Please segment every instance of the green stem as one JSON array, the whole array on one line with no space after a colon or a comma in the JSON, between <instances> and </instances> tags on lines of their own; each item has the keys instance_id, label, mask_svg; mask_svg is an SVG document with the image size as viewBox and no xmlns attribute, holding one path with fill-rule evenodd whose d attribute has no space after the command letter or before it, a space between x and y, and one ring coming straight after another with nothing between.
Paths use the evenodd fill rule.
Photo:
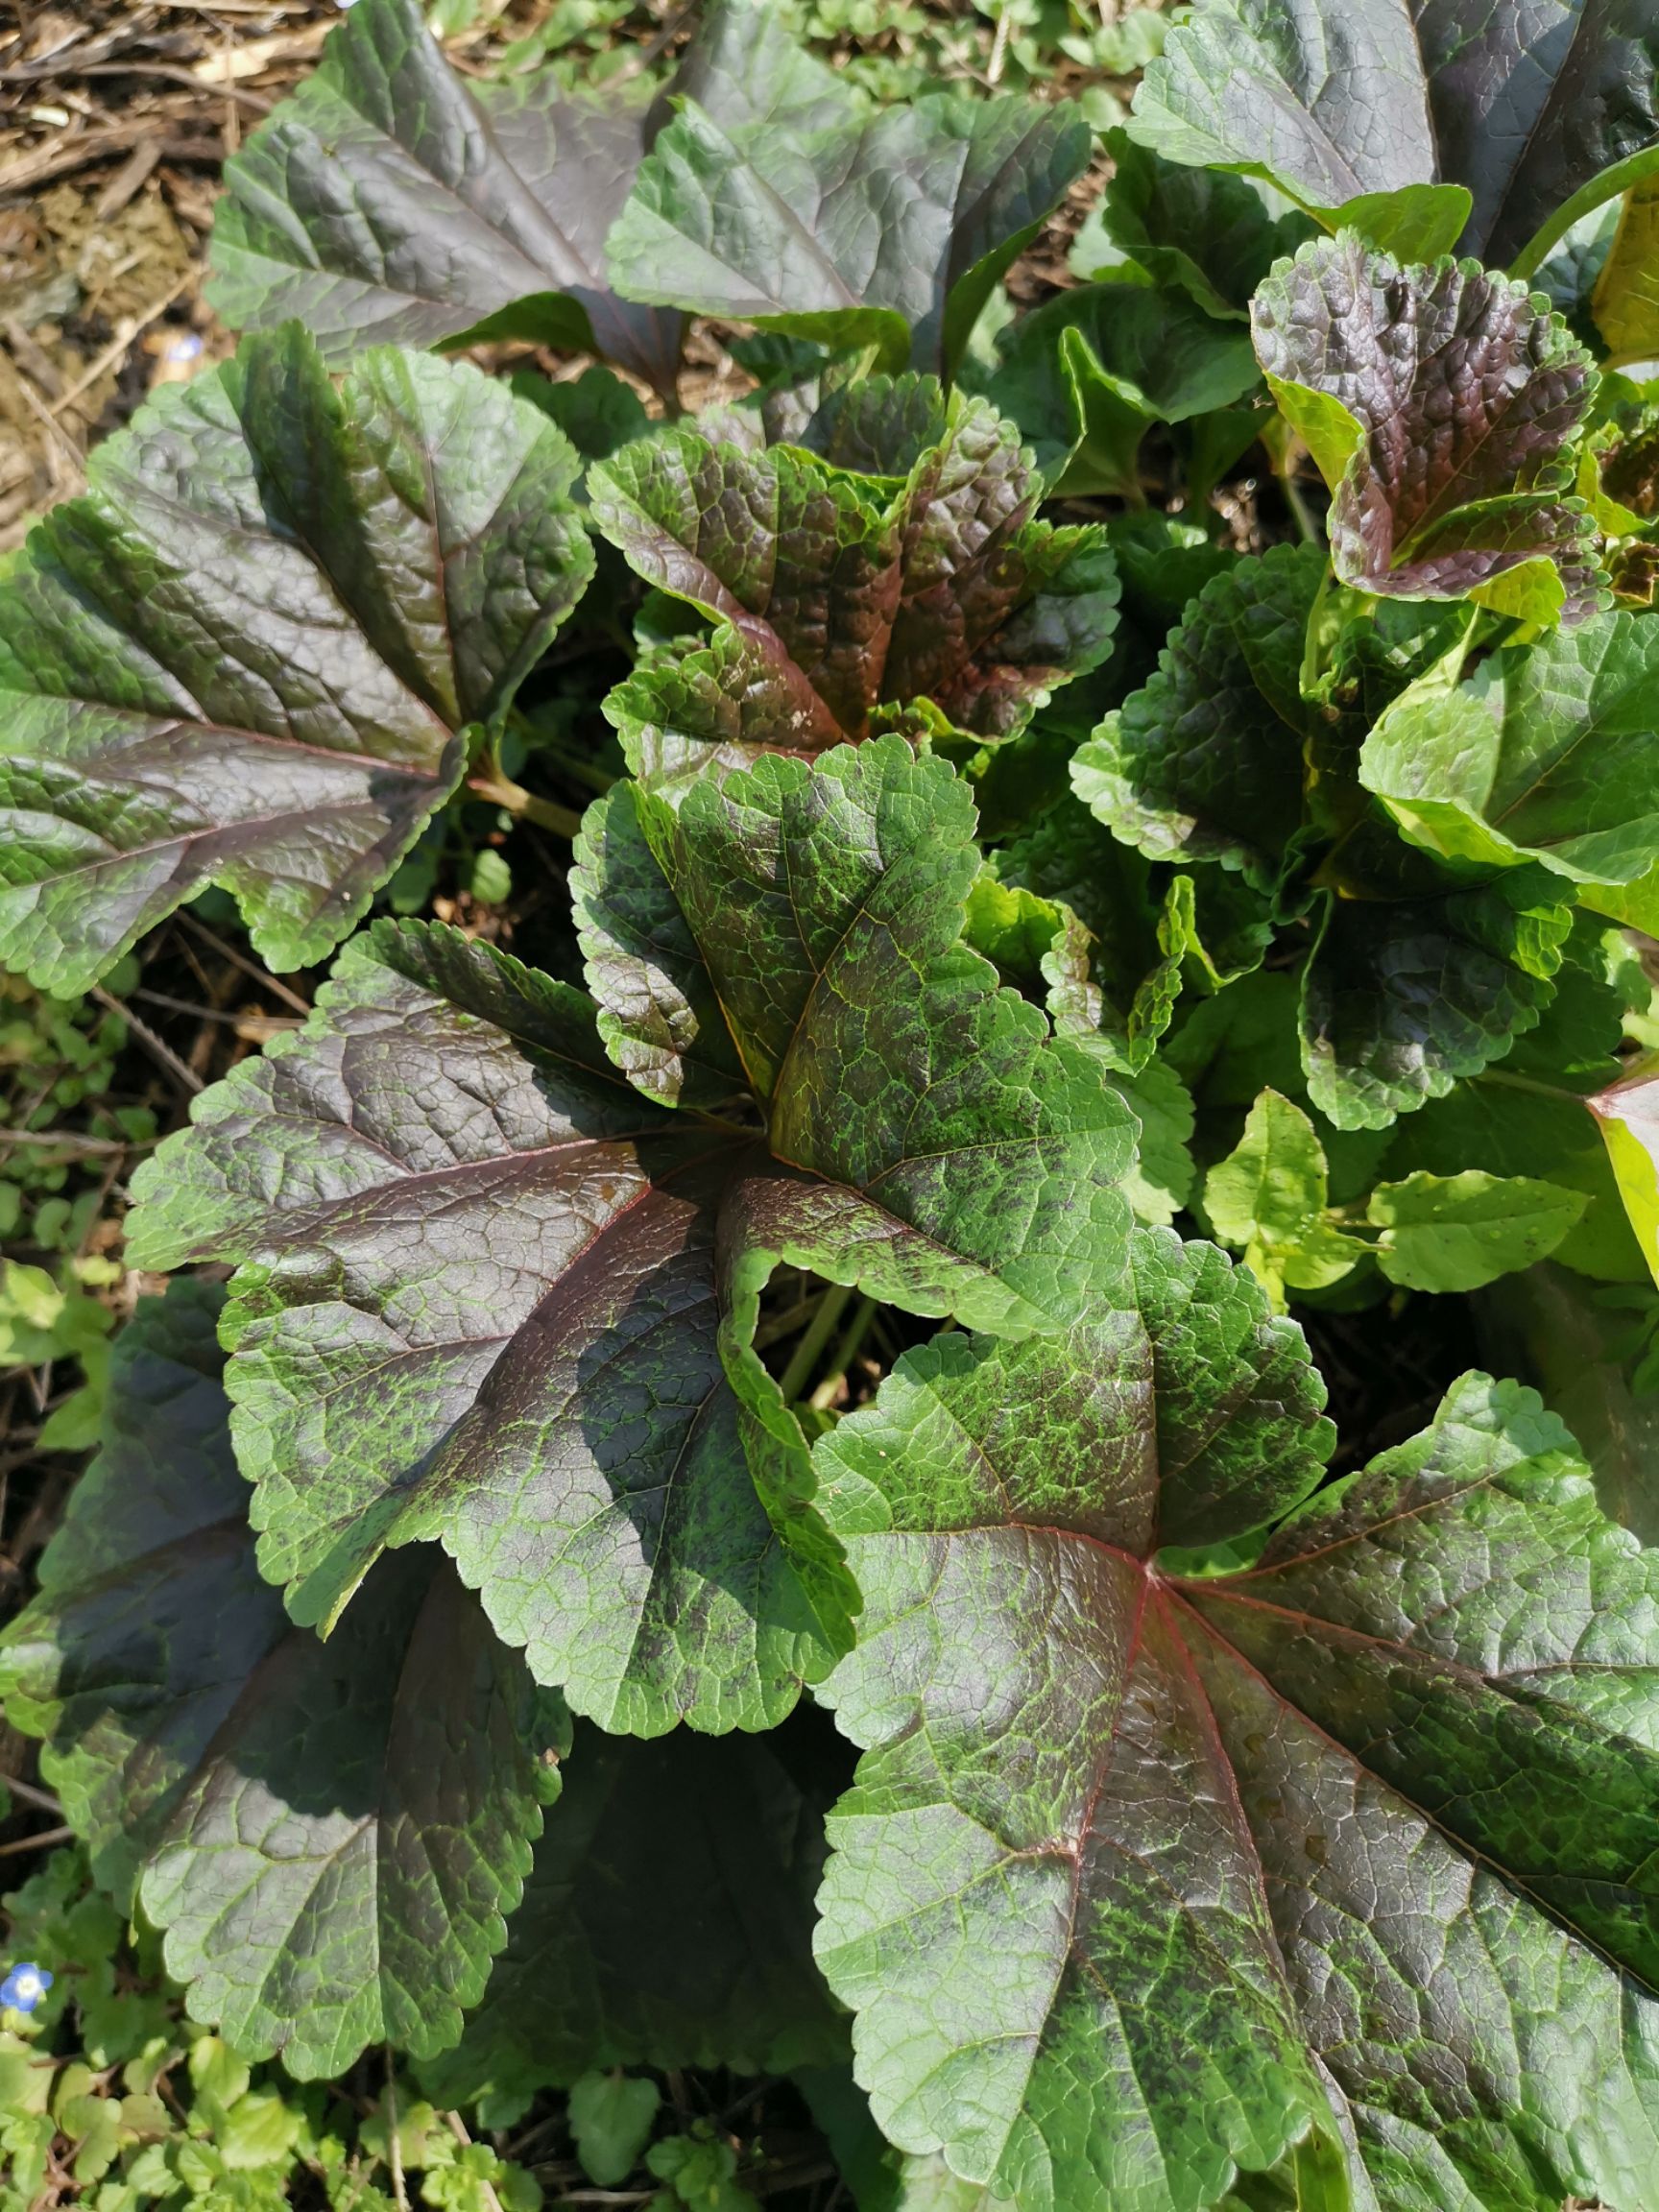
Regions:
<instances>
[{"instance_id":1,"label":"green stem","mask_svg":"<svg viewBox=\"0 0 1659 2212\"><path fill-rule=\"evenodd\" d=\"M1495 1068L1481 1070L1474 1080L1481 1082L1511 1088L1551 1099L1585 1107L1586 1101L1582 1094L1504 1070Z\"/></svg>"},{"instance_id":2,"label":"green stem","mask_svg":"<svg viewBox=\"0 0 1659 2212\"><path fill-rule=\"evenodd\" d=\"M809 1403L815 1410L828 1410L860 1347L877 1310L876 1301L866 1294L861 1299L832 1357L829 1372L811 1395Z\"/></svg>"},{"instance_id":3,"label":"green stem","mask_svg":"<svg viewBox=\"0 0 1659 2212\"><path fill-rule=\"evenodd\" d=\"M852 1294L851 1286L834 1286L826 1290L817 1310L789 1360L780 1385L784 1401L793 1403L800 1398L817 1364L840 1315Z\"/></svg>"},{"instance_id":4,"label":"green stem","mask_svg":"<svg viewBox=\"0 0 1659 2212\"><path fill-rule=\"evenodd\" d=\"M581 826L581 817L576 811L532 793L496 769L481 763L479 772L468 778L467 788L474 797L498 805L518 818L532 822L567 841L574 839Z\"/></svg>"},{"instance_id":5,"label":"green stem","mask_svg":"<svg viewBox=\"0 0 1659 2212\"><path fill-rule=\"evenodd\" d=\"M1304 541L1310 543L1323 543L1323 535L1295 480L1294 463L1286 465L1280 478L1286 499Z\"/></svg>"}]
</instances>

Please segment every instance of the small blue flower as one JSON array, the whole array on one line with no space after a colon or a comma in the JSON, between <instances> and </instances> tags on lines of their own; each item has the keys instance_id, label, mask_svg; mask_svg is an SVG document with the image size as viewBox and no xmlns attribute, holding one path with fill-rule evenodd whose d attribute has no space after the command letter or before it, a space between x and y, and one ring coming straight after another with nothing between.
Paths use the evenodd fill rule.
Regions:
<instances>
[{"instance_id":1,"label":"small blue flower","mask_svg":"<svg viewBox=\"0 0 1659 2212\"><path fill-rule=\"evenodd\" d=\"M0 2009L12 2009L31 2014L54 1983L54 1975L31 1961L22 1961L12 1967L0 1985Z\"/></svg>"}]
</instances>

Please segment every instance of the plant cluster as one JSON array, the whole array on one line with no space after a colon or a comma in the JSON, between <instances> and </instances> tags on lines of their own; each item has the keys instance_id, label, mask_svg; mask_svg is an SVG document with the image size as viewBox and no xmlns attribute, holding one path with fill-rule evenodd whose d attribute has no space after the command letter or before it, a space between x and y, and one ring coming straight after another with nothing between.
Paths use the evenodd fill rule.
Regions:
<instances>
[{"instance_id":1,"label":"plant cluster","mask_svg":"<svg viewBox=\"0 0 1659 2212\"><path fill-rule=\"evenodd\" d=\"M278 971L336 959L308 1021L210 1088L132 1179L132 1261L174 1278L115 1340L103 1445L0 1651L0 1681L113 1907L152 1932L201 2029L188 2070L234 2136L254 2062L322 2083L390 2043L437 2106L520 2114L541 2084L576 2082L607 2172L629 2173L656 2124L643 2067L729 2066L814 2082L860 2206L1070 2212L1554 2212L1568 2196L1659 2207L1659 1521L1647 1415L1659 1253L1659 1020L1647 952L1659 920L1659 11L1202 0L1149 62L1065 290L1018 316L1002 281L1094 155L1074 106L937 87L884 106L745 0L713 0L667 82L541 64L463 80L407 0L358 0L307 83L229 163L213 256L235 359L150 401L0 582L0 956L48 991L86 989L182 902L218 885ZM1415 1298L1529 1366L1579 1432L1523 1382L1461 1373L1414 1433L1337 1436L1307 1334L1358 1314L1384 1379L1391 1326ZM484 807L531 828L522 861L456 830L485 905L568 837L567 908L520 938L420 918L420 858ZM730 2144L682 2132L647 2153L660 2204L746 2202ZM754 390L681 412L691 317L715 318ZM116 2119L109 2160L149 2158L147 2045ZM281 2154L337 2166L320 2103ZM595 733L571 658L613 676Z\"/></svg>"}]
</instances>

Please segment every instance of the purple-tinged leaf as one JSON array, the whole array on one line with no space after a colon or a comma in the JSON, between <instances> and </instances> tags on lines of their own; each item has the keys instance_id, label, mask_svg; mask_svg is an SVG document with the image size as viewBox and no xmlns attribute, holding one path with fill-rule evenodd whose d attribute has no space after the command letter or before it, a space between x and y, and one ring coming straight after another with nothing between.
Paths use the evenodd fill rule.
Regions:
<instances>
[{"instance_id":1,"label":"purple-tinged leaf","mask_svg":"<svg viewBox=\"0 0 1659 2212\"><path fill-rule=\"evenodd\" d=\"M1649 0L1517 0L1475 9L1456 0L1200 0L1190 18L1170 30L1161 58L1147 66L1129 127L1132 136L1176 162L1264 176L1331 220L1349 204L1436 184L1469 193L1468 222L1455 245L1490 263L1535 267L1541 242L1635 180L1629 172L1659 140L1659 15Z\"/></svg>"},{"instance_id":2,"label":"purple-tinged leaf","mask_svg":"<svg viewBox=\"0 0 1659 2212\"><path fill-rule=\"evenodd\" d=\"M628 447L590 471L593 517L639 573L714 620L711 640L679 639L649 652L606 703L635 771L653 785L681 783L703 767L740 765L768 751L811 757L913 710L993 739L1017 731L1054 687L1103 659L1117 624L1118 579L1103 532L1092 526L1056 527L1034 517L1043 489L1014 427L981 400L945 395L931 378L871 378L832 393L790 428L790 443L762 446L757 417L731 426L754 433L747 447L683 430Z\"/></svg>"},{"instance_id":3,"label":"purple-tinged leaf","mask_svg":"<svg viewBox=\"0 0 1659 2212\"><path fill-rule=\"evenodd\" d=\"M184 1280L141 1307L116 1345L107 1436L41 1564L42 1592L7 1631L0 1661L11 1722L47 1739L42 1760L105 1885L164 1931L164 1959L198 2018L216 2023L248 2057L277 2053L299 2077L336 2075L384 2040L427 2056L455 2040L503 1942L557 1779L541 1753L559 1748L568 1723L493 1634L476 1600L437 1554L382 1562L339 1634L327 1644L291 1623L254 1565L247 1489L231 1456L214 1287Z\"/></svg>"},{"instance_id":4,"label":"purple-tinged leaf","mask_svg":"<svg viewBox=\"0 0 1659 2212\"><path fill-rule=\"evenodd\" d=\"M359 358L337 393L308 337L292 325L244 344L233 361L185 386L165 388L92 459L87 495L58 508L32 535L0 587L0 956L51 990L84 989L144 932L210 882L237 895L258 951L278 972L321 960L343 939L465 772L469 725L495 723L592 574L593 554L568 494L579 465L569 443L542 416L469 367L381 348Z\"/></svg>"},{"instance_id":5,"label":"purple-tinged leaf","mask_svg":"<svg viewBox=\"0 0 1659 2212\"><path fill-rule=\"evenodd\" d=\"M426 27L417 0L360 0L327 40L320 67L228 163L213 236L210 298L231 327L266 327L298 317L332 361L378 341L425 346L489 333L599 352L672 394L680 350L680 316L616 299L606 271L605 236L632 188L644 149L648 90L637 85L595 99L570 95L551 69L493 82L457 75Z\"/></svg>"},{"instance_id":6,"label":"purple-tinged leaf","mask_svg":"<svg viewBox=\"0 0 1659 2212\"><path fill-rule=\"evenodd\" d=\"M1405 268L1345 232L1306 247L1275 270L1256 295L1251 316L1258 355L1286 417L1305 438L1334 494L1329 521L1334 565L1340 580L1370 591L1414 598L1472 598L1532 618L1580 619L1597 606L1601 585L1594 555L1592 517L1575 495L1564 447L1583 418L1596 385L1591 362L1559 319L1520 286L1463 261Z\"/></svg>"},{"instance_id":7,"label":"purple-tinged leaf","mask_svg":"<svg viewBox=\"0 0 1659 2212\"><path fill-rule=\"evenodd\" d=\"M1181 2212L1260 2199L1249 2178L1320 2148L1304 2203L1550 2210L1571 2195L1643 2205L1659 2164L1659 1566L1601 1515L1573 1439L1526 1389L1466 1375L1425 1432L1338 1483L1314 1491L1332 1438L1302 1338L1213 1247L1138 1233L1132 1301L1061 1336L999 1345L951 1332L902 1357L877 1395L816 1446L821 1500L865 1594L858 1646L819 1692L865 1755L831 1821L817 1954L833 1989L855 2008L854 2068L887 2137L1032 2212Z\"/></svg>"},{"instance_id":8,"label":"purple-tinged leaf","mask_svg":"<svg viewBox=\"0 0 1659 2212\"><path fill-rule=\"evenodd\" d=\"M1123 1262L1134 1121L1093 1063L956 941L974 852L967 789L947 766L892 738L695 787L677 813L648 794L617 793L600 818L631 802L663 851L680 921L643 877L638 837L590 836L580 897L612 1044L638 1089L610 1066L590 1003L570 988L443 928L381 924L347 950L306 1027L203 1095L193 1121L140 1172L132 1250L150 1265L211 1257L239 1263L227 1321L237 1455L255 1490L261 1565L303 1622L336 1619L380 1552L421 1538L441 1541L534 1674L618 1733L773 1725L846 1644L852 1596L837 1546L816 1516L802 1432L752 1347L760 1288L781 1261L925 1311L1015 1332L1062 1324L1113 1283ZM661 1107L687 1025L719 1013L761 1117L749 1127ZM650 1016L652 930L670 950L674 1021Z\"/></svg>"}]
</instances>

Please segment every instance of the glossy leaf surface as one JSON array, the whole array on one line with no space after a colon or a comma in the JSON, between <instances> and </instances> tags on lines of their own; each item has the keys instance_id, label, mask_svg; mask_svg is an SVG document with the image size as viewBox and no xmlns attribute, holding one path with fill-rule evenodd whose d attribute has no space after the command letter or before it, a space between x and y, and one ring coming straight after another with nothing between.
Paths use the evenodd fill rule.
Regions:
<instances>
[{"instance_id":1,"label":"glossy leaf surface","mask_svg":"<svg viewBox=\"0 0 1659 2212\"><path fill-rule=\"evenodd\" d=\"M526 1875L552 1780L539 1758L563 1726L441 1557L413 1555L377 1568L350 1619L328 1645L291 1624L254 1565L247 1489L231 1458L213 1289L182 1281L161 1301L146 1301L116 1347L108 1435L41 1567L42 1593L7 1632L0 1659L10 1719L47 1739L42 1764L90 1847L100 1879L164 1930L167 1969L189 1987L191 2007L250 2057L277 2052L301 2077L339 2073L369 2044L389 2039L426 2055L456 2039L464 2008L476 2003Z\"/></svg>"},{"instance_id":2,"label":"glossy leaf surface","mask_svg":"<svg viewBox=\"0 0 1659 2212\"><path fill-rule=\"evenodd\" d=\"M1472 205L1459 249L1497 266L1512 260L1566 202L1594 193L1599 176L1659 138L1654 81L1659 62L1659 20L1650 8L1571 0L1474 12L1447 0L1205 0L1147 69L1130 128L1135 136L1175 161L1268 174L1310 207L1338 211L1350 200L1439 181L1466 186Z\"/></svg>"},{"instance_id":3,"label":"glossy leaf surface","mask_svg":"<svg viewBox=\"0 0 1659 2212\"><path fill-rule=\"evenodd\" d=\"M568 496L578 459L552 423L471 369L384 349L360 357L336 393L311 342L292 325L186 386L164 388L92 461L90 490L38 525L0 588L0 956L55 991L86 987L150 926L209 882L238 896L256 950L278 972L322 959L346 935L465 771L469 726L495 721L592 574L592 554Z\"/></svg>"},{"instance_id":4,"label":"glossy leaf surface","mask_svg":"<svg viewBox=\"0 0 1659 2212\"><path fill-rule=\"evenodd\" d=\"M756 93L747 114L730 121L697 89L656 141L607 245L615 282L628 297L821 339L833 346L875 345L884 367L953 373L972 325L997 279L1088 160L1091 133L1076 108L1007 98L981 104L951 90L885 109L871 109L838 73L796 51L767 11L746 11Z\"/></svg>"},{"instance_id":5,"label":"glossy leaf surface","mask_svg":"<svg viewBox=\"0 0 1659 2212\"><path fill-rule=\"evenodd\" d=\"M428 347L475 330L600 352L670 393L679 362L680 317L616 299L606 268L605 236L631 190L644 148L648 93L637 85L595 98L571 96L551 69L493 79L460 75L444 57L415 0L362 0L329 38L318 68L227 163L212 249L214 307L231 327L266 327L298 317L333 362L377 341Z\"/></svg>"},{"instance_id":6,"label":"glossy leaf surface","mask_svg":"<svg viewBox=\"0 0 1659 2212\"><path fill-rule=\"evenodd\" d=\"M833 1817L818 1954L833 1987L858 2009L854 2063L885 2132L1025 2207L1202 2207L1307 2145L1336 2201L1550 2207L1569 2193L1647 2203L1654 2169L1656 1718L1650 1563L1601 1516L1569 1434L1518 1386L1465 1377L1425 1433L1299 1506L1331 1442L1301 1339L1214 1250L1146 1236L1138 1246L1134 1309L1018 1347L949 1335L904 1357L877 1398L817 1447L825 1501L867 1597L860 1644L825 1691L866 1758ZM1248 1569L1191 1575L1159 1547L1221 1542L1289 1512Z\"/></svg>"},{"instance_id":7,"label":"glossy leaf surface","mask_svg":"<svg viewBox=\"0 0 1659 2212\"><path fill-rule=\"evenodd\" d=\"M1659 833L1659 776L1651 735L1659 713L1659 635L1643 617L1618 611L1537 641L1490 653L1455 688L1417 688L1397 701L1366 741L1358 772L1409 835L1449 858L1502 868L1536 860L1575 884L1595 888L1635 887L1650 869Z\"/></svg>"}]
</instances>

